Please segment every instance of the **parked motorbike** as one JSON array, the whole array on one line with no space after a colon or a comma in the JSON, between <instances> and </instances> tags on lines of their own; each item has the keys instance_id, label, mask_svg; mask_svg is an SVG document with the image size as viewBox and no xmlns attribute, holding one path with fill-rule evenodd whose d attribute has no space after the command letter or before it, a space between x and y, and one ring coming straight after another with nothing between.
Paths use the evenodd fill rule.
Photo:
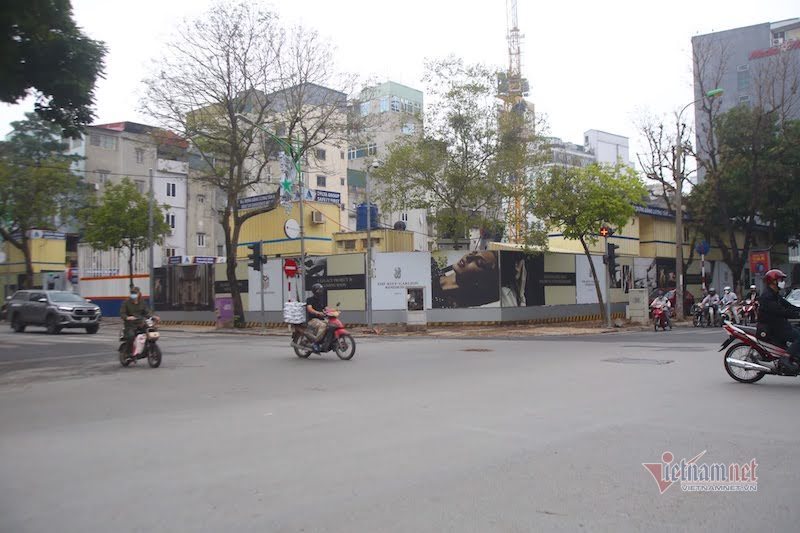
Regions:
<instances>
[{"instance_id":1,"label":"parked motorbike","mask_svg":"<svg viewBox=\"0 0 800 533\"><path fill-rule=\"evenodd\" d=\"M326 330L319 344L319 353L334 351L341 360L349 360L355 355L356 347L355 341L339 318L338 302L336 308L326 307L323 311L325 315ZM313 347L315 337L309 330L307 322L300 324L292 324L292 340L290 344L299 358L307 358L314 352Z\"/></svg>"},{"instance_id":2,"label":"parked motorbike","mask_svg":"<svg viewBox=\"0 0 800 533\"><path fill-rule=\"evenodd\" d=\"M744 303L741 310L741 314L744 325L749 325L757 323L758 299L747 299Z\"/></svg>"},{"instance_id":3,"label":"parked motorbike","mask_svg":"<svg viewBox=\"0 0 800 533\"><path fill-rule=\"evenodd\" d=\"M157 319L153 317L148 317L144 318L139 318L134 321L135 329L135 336L132 343L129 343L124 336L124 328L120 335L120 339L121 343L118 349L120 362L123 367L126 367L140 359L147 359L150 367L155 368L160 366L162 359L162 353L157 343L160 337L157 325Z\"/></svg>"},{"instance_id":4,"label":"parked motorbike","mask_svg":"<svg viewBox=\"0 0 800 533\"><path fill-rule=\"evenodd\" d=\"M739 382L746 383L755 383L766 375L797 376L798 372L790 372L778 363L781 357L789 356L785 348L759 340L755 327L735 325L728 322L723 326L729 337L722 344L719 351L727 350L724 357L724 366L730 377Z\"/></svg>"},{"instance_id":5,"label":"parked motorbike","mask_svg":"<svg viewBox=\"0 0 800 533\"><path fill-rule=\"evenodd\" d=\"M652 307L652 313L653 319L654 331L657 331L660 326L665 332L668 326L671 330L673 328L668 322L666 313L669 312L669 308L665 309L663 305L657 304Z\"/></svg>"}]
</instances>

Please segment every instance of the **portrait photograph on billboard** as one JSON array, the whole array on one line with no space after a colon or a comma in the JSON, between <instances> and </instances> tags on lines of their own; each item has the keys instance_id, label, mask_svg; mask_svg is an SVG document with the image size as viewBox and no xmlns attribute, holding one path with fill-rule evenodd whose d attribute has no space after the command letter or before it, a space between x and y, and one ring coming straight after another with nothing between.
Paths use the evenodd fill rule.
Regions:
<instances>
[{"instance_id":1,"label":"portrait photograph on billboard","mask_svg":"<svg viewBox=\"0 0 800 533\"><path fill-rule=\"evenodd\" d=\"M496 251L471 251L450 250L433 252L431 256L431 280L432 308L498 307L500 303L499 276L499 258Z\"/></svg>"}]
</instances>

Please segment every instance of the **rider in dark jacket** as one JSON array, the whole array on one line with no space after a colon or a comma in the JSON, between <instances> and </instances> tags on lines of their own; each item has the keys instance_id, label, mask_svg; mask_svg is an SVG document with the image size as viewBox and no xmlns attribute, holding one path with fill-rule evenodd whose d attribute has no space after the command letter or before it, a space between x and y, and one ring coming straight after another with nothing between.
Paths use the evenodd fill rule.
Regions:
<instances>
[{"instance_id":1,"label":"rider in dark jacket","mask_svg":"<svg viewBox=\"0 0 800 533\"><path fill-rule=\"evenodd\" d=\"M800 318L800 308L794 306L779 295L779 291L785 287L786 274L777 269L773 269L764 274L764 282L766 286L759 298L758 323L758 331L759 337L773 344L785 347L787 342L792 343L788 350L791 357L783 357L780 362L789 370L797 372L800 368L800 332L789 323L788 318Z\"/></svg>"}]
</instances>

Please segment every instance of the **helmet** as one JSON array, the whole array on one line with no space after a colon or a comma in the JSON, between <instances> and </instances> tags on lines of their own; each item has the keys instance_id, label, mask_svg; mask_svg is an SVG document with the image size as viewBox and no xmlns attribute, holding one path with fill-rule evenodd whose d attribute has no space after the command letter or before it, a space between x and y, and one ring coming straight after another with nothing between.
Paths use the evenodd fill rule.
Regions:
<instances>
[{"instance_id":1,"label":"helmet","mask_svg":"<svg viewBox=\"0 0 800 533\"><path fill-rule=\"evenodd\" d=\"M725 287L724 288L724 292L730 292L731 290L732 289L728 286L727 286Z\"/></svg>"},{"instance_id":2,"label":"helmet","mask_svg":"<svg viewBox=\"0 0 800 533\"><path fill-rule=\"evenodd\" d=\"M712 287L708 289L708 292L713 294L714 293L716 292L715 288Z\"/></svg>"},{"instance_id":3,"label":"helmet","mask_svg":"<svg viewBox=\"0 0 800 533\"><path fill-rule=\"evenodd\" d=\"M750 288L751 292L752 291L758 290L757 289L756 285L751 285Z\"/></svg>"},{"instance_id":4,"label":"helmet","mask_svg":"<svg viewBox=\"0 0 800 533\"><path fill-rule=\"evenodd\" d=\"M323 291L324 289L323 285L319 283L314 283L311 288L311 292L316 295L320 295Z\"/></svg>"},{"instance_id":5,"label":"helmet","mask_svg":"<svg viewBox=\"0 0 800 533\"><path fill-rule=\"evenodd\" d=\"M786 278L787 276L785 273L778 269L770 269L764 276L764 282L769 285L770 284L781 280Z\"/></svg>"}]
</instances>

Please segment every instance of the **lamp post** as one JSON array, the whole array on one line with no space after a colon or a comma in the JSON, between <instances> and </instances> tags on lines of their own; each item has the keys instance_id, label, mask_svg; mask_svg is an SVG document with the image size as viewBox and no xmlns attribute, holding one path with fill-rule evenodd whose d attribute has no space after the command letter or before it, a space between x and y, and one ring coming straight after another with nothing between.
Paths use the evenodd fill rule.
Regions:
<instances>
[{"instance_id":1,"label":"lamp post","mask_svg":"<svg viewBox=\"0 0 800 533\"><path fill-rule=\"evenodd\" d=\"M372 292L371 283L373 275L372 266L372 249L371 228L372 224L371 215L370 182L369 175L370 169L377 169L380 165L379 161L375 159L367 168L365 176L365 196L367 207L367 241L366 296L366 310L368 326L368 331L373 331L372 300Z\"/></svg>"},{"instance_id":2,"label":"lamp post","mask_svg":"<svg viewBox=\"0 0 800 533\"><path fill-rule=\"evenodd\" d=\"M684 178L682 165L683 149L681 130L681 116L688 108L698 102L702 101L704 97L713 98L723 94L724 90L719 87L706 92L704 96L687 104L676 116L676 130L675 163L673 170L675 185L675 206L676 246L676 284L675 303L677 320L682 320L684 316L684 298L683 281L684 277L683 268L683 229L682 190Z\"/></svg>"},{"instance_id":3,"label":"lamp post","mask_svg":"<svg viewBox=\"0 0 800 533\"><path fill-rule=\"evenodd\" d=\"M277 136L251 120L242 114L237 114L236 117L246 123L258 129L278 143L284 153L290 157L295 167L297 177L299 192L299 215L300 219L299 223L300 255L300 268L298 273L300 278L299 287L300 289L301 301L305 299L305 273L304 275L306 253L305 255L304 193L304 183L300 163L300 156L293 143Z\"/></svg>"},{"instance_id":4,"label":"lamp post","mask_svg":"<svg viewBox=\"0 0 800 533\"><path fill-rule=\"evenodd\" d=\"M150 309L155 313L154 269L154 223L153 219L154 203L154 172L151 167L149 170L148 219L148 229L149 257L148 261L149 279Z\"/></svg>"}]
</instances>

